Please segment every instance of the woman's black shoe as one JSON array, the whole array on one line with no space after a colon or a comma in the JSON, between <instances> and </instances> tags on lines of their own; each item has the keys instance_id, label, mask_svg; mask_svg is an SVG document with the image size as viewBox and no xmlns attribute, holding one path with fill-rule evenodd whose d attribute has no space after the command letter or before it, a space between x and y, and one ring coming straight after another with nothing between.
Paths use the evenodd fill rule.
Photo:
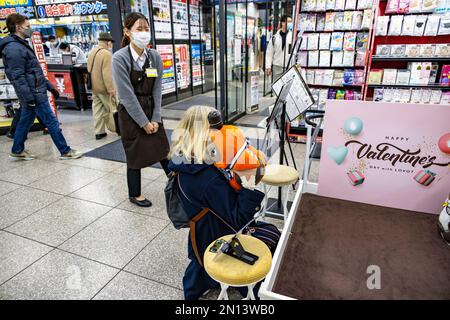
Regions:
<instances>
[{"instance_id":1,"label":"woman's black shoe","mask_svg":"<svg viewBox=\"0 0 450 320\"><path fill-rule=\"evenodd\" d=\"M147 199L142 200L138 200L134 197L131 197L129 198L130 202L131 202L139 206L144 207L151 207L152 205L151 201L150 201Z\"/></svg>"},{"instance_id":2,"label":"woman's black shoe","mask_svg":"<svg viewBox=\"0 0 450 320\"><path fill-rule=\"evenodd\" d=\"M107 136L107 133L102 133L104 134L96 134L96 140L98 140L102 139Z\"/></svg>"},{"instance_id":3,"label":"woman's black shoe","mask_svg":"<svg viewBox=\"0 0 450 320\"><path fill-rule=\"evenodd\" d=\"M9 131L6 135L8 138L13 139L14 139L14 134L13 134L10 132Z\"/></svg>"}]
</instances>

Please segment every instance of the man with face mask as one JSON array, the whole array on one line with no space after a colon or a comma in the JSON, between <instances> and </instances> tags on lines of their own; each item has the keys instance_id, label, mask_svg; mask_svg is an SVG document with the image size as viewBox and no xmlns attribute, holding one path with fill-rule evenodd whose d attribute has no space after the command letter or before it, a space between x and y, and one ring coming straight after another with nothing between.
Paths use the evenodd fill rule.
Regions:
<instances>
[{"instance_id":1,"label":"man with face mask","mask_svg":"<svg viewBox=\"0 0 450 320\"><path fill-rule=\"evenodd\" d=\"M113 115L116 110L116 93L114 83L112 77L112 50L114 41L110 33L103 32L99 34L98 45L91 50L88 54L87 68L91 78L93 97L93 111L95 132L97 140L104 138L107 134L105 130L107 127L109 131L116 132Z\"/></svg>"},{"instance_id":2,"label":"man with face mask","mask_svg":"<svg viewBox=\"0 0 450 320\"><path fill-rule=\"evenodd\" d=\"M289 61L292 39L292 19L286 15L281 16L280 24L281 28L269 41L266 52L266 74L270 76L273 74L273 82L275 82L283 73L286 69Z\"/></svg>"},{"instance_id":3,"label":"man with face mask","mask_svg":"<svg viewBox=\"0 0 450 320\"><path fill-rule=\"evenodd\" d=\"M1 40L0 45L0 56L3 60L6 75L11 83L14 87L22 108L19 122L14 135L14 141L10 155L11 158L25 160L32 160L36 157L26 150L24 145L28 132L37 116L39 116L45 126L46 126L51 137L61 154L60 160L80 158L82 154L70 148L61 132L58 121L50 106L47 95L47 91L51 91L56 97L60 96L58 92L45 77L35 53L26 40L31 37L33 31L27 18L18 14L10 14L6 20L6 26L11 35Z\"/></svg>"},{"instance_id":4,"label":"man with face mask","mask_svg":"<svg viewBox=\"0 0 450 320\"><path fill-rule=\"evenodd\" d=\"M49 55L52 57L56 57L59 53L59 49L60 41L53 35L52 35L48 37L48 41L45 44L49 51Z\"/></svg>"}]
</instances>

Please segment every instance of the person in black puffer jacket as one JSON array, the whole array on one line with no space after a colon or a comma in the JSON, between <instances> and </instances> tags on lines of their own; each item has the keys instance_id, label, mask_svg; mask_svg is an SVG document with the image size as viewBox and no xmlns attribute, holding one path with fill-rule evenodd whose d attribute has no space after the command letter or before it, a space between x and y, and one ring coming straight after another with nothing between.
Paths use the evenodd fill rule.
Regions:
<instances>
[{"instance_id":1,"label":"person in black puffer jacket","mask_svg":"<svg viewBox=\"0 0 450 320\"><path fill-rule=\"evenodd\" d=\"M30 38L32 33L31 25L27 18L18 14L12 14L7 17L6 22L10 35L0 41L0 56L3 60L6 75L11 83L13 85L22 107L20 118L14 137L14 143L11 150L10 157L17 159L28 160L36 158L26 150L24 145L28 132L32 125L37 114L42 120L43 124L47 127L48 131L61 154L60 159L72 159L81 157L82 154L70 148L60 130L58 121L50 106L48 100L47 91L51 91L55 96L59 96L59 94L44 75L39 62L34 52L25 39Z\"/></svg>"}]
</instances>

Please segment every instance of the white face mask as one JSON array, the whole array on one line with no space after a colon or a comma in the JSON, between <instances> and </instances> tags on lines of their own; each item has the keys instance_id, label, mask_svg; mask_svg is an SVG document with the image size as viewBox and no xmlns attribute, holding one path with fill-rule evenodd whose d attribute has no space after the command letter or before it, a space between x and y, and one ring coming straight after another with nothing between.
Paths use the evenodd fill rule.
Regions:
<instances>
[{"instance_id":1,"label":"white face mask","mask_svg":"<svg viewBox=\"0 0 450 320\"><path fill-rule=\"evenodd\" d=\"M151 36L149 32L132 32L132 40L135 45L139 48L142 49L146 48L149 43L151 39Z\"/></svg>"}]
</instances>

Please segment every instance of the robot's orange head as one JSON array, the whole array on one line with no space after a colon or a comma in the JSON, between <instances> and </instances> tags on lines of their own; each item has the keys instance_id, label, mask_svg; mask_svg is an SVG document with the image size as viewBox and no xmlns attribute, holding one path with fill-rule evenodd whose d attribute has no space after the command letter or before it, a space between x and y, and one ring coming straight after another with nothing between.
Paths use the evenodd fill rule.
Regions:
<instances>
[{"instance_id":1,"label":"robot's orange head","mask_svg":"<svg viewBox=\"0 0 450 320\"><path fill-rule=\"evenodd\" d=\"M266 165L265 155L260 151L250 145L249 141L241 130L235 126L229 125L223 125L220 130L214 129L211 130L210 137L215 146L215 152L216 152L214 165L220 169L229 172L231 180L234 178L240 179L232 174L233 172L239 175L239 171L243 171L256 169L256 182L258 183L262 178L264 174L264 169ZM236 189L240 189L240 186L231 184Z\"/></svg>"}]
</instances>

